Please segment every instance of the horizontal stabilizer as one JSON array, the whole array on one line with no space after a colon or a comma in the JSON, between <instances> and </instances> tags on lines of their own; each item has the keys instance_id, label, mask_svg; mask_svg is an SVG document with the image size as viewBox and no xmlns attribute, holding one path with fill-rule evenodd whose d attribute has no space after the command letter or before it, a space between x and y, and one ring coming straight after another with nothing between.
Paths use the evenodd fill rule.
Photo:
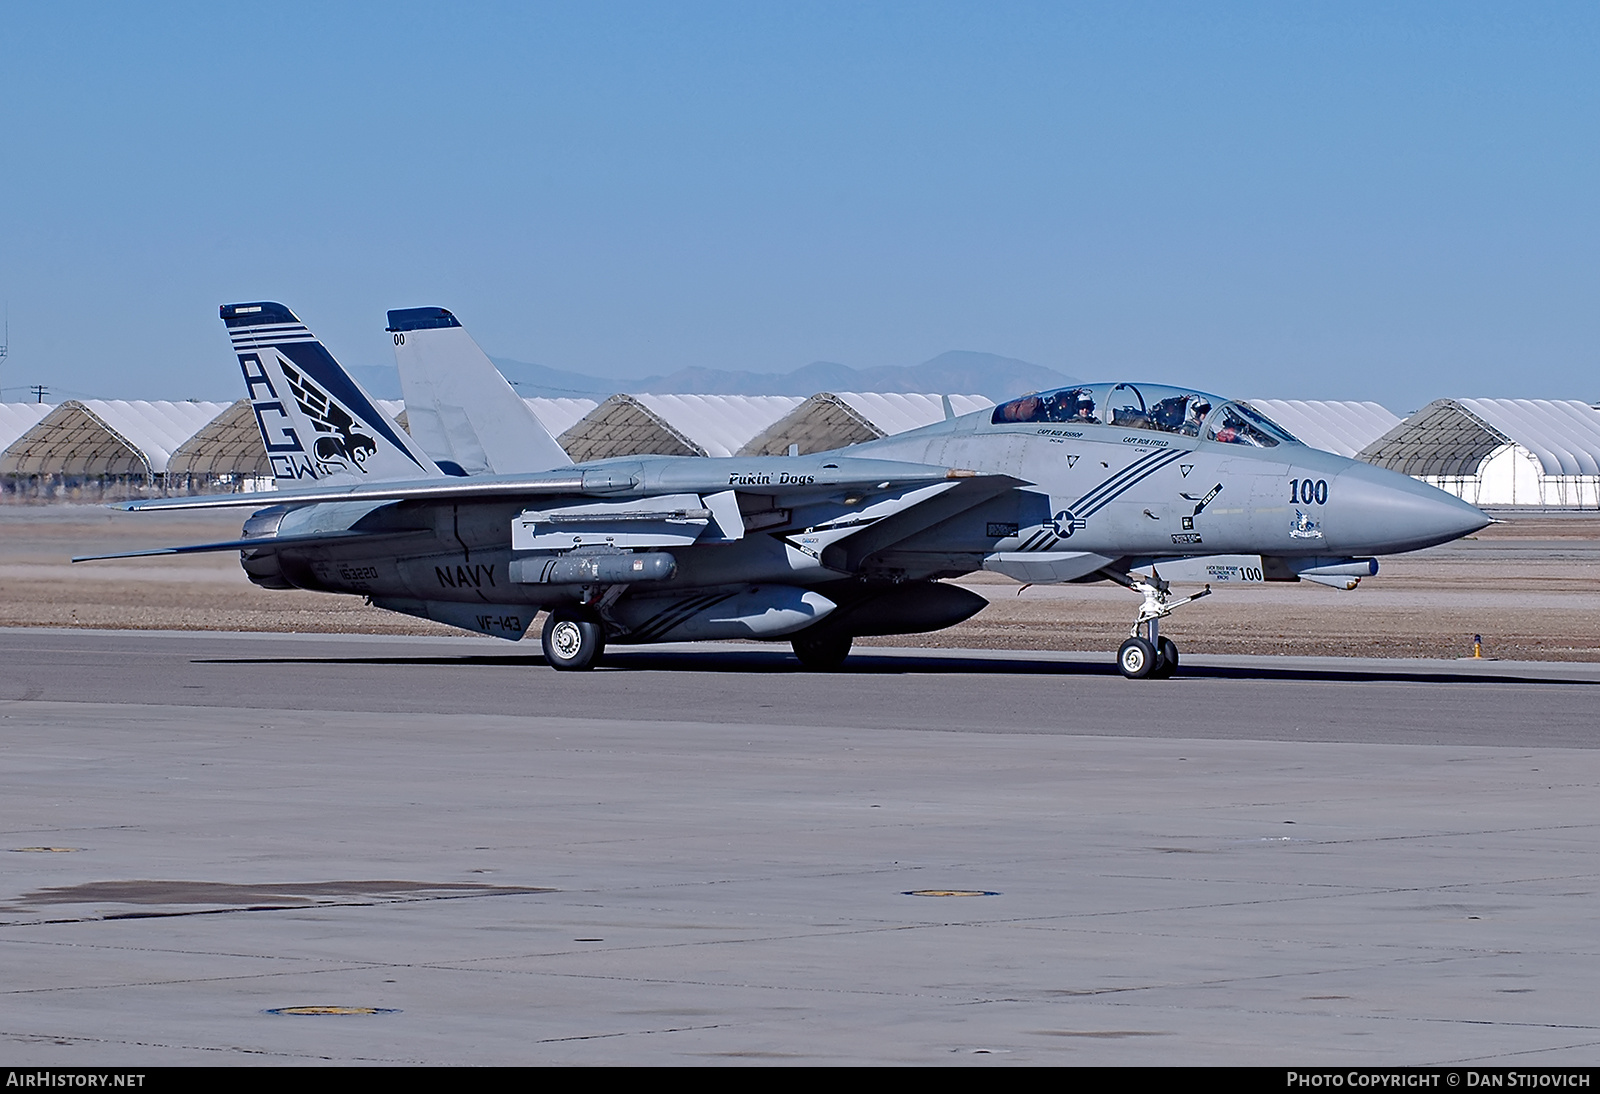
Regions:
<instances>
[{"instance_id":1,"label":"horizontal stabilizer","mask_svg":"<svg viewBox=\"0 0 1600 1094\"><path fill-rule=\"evenodd\" d=\"M110 507L128 511L233 508L307 504L315 502L485 499L545 494L580 494L584 492L583 476L569 474L561 476L465 479L456 477L319 489L303 489L266 492L134 500L115 503Z\"/></svg>"},{"instance_id":2,"label":"horizontal stabilizer","mask_svg":"<svg viewBox=\"0 0 1600 1094\"><path fill-rule=\"evenodd\" d=\"M367 541L400 539L433 534L429 529L394 531L388 530L376 532L342 531L278 537L256 537L203 544L167 547L72 558L71 562L78 562L143 557L165 556L262 548L274 548L345 543L355 540Z\"/></svg>"}]
</instances>

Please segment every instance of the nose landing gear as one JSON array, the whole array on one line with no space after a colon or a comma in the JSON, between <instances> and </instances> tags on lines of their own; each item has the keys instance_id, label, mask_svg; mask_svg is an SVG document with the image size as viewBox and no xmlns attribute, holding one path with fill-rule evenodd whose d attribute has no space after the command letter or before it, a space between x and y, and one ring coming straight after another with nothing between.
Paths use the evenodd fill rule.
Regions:
<instances>
[{"instance_id":1,"label":"nose landing gear","mask_svg":"<svg viewBox=\"0 0 1600 1094\"><path fill-rule=\"evenodd\" d=\"M1128 637L1118 650L1117 665L1121 674L1130 679L1169 678L1175 673L1179 662L1178 648L1172 640L1160 634L1159 621L1178 607L1210 595L1211 589L1209 583L1199 592L1175 601L1169 599L1170 587L1152 568L1152 576L1147 580L1143 575L1106 572L1111 579L1143 595L1144 601Z\"/></svg>"}]
</instances>

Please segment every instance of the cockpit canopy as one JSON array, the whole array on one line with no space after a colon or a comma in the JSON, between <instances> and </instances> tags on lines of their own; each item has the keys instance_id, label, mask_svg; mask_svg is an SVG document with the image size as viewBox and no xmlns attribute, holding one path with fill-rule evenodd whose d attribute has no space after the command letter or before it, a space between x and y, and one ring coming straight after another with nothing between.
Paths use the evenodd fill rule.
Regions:
<instances>
[{"instance_id":1,"label":"cockpit canopy","mask_svg":"<svg viewBox=\"0 0 1600 1094\"><path fill-rule=\"evenodd\" d=\"M1112 426L1197 437L1212 441L1268 448L1283 443L1300 444L1294 436L1243 401L1229 401L1188 389L1151 384L1118 383L1085 385L1026 395L995 407L991 420L995 424L1026 423L1030 422Z\"/></svg>"}]
</instances>

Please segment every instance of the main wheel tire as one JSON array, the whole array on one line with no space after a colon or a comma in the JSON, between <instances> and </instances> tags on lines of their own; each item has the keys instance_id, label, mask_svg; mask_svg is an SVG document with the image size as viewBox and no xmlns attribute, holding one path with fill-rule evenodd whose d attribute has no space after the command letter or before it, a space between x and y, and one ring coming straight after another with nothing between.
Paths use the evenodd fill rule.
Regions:
<instances>
[{"instance_id":1,"label":"main wheel tire","mask_svg":"<svg viewBox=\"0 0 1600 1094\"><path fill-rule=\"evenodd\" d=\"M551 668L562 671L588 670L594 667L604 650L604 632L600 623L570 611L558 610L549 614L542 632L542 645L545 658Z\"/></svg>"},{"instance_id":2,"label":"main wheel tire","mask_svg":"<svg viewBox=\"0 0 1600 1094\"><path fill-rule=\"evenodd\" d=\"M851 635L823 635L819 636L798 636L790 640L794 653L804 667L814 671L825 671L839 668L850 652L853 640Z\"/></svg>"},{"instance_id":3,"label":"main wheel tire","mask_svg":"<svg viewBox=\"0 0 1600 1094\"><path fill-rule=\"evenodd\" d=\"M1145 638L1131 637L1122 644L1119 650L1117 662L1119 670L1125 677L1132 679L1142 679L1150 676L1156 667L1157 657L1155 648Z\"/></svg>"},{"instance_id":4,"label":"main wheel tire","mask_svg":"<svg viewBox=\"0 0 1600 1094\"><path fill-rule=\"evenodd\" d=\"M1179 662L1178 648L1172 640L1164 636L1159 639L1157 646L1158 663L1151 673L1152 678L1165 679L1170 678L1176 672Z\"/></svg>"}]
</instances>

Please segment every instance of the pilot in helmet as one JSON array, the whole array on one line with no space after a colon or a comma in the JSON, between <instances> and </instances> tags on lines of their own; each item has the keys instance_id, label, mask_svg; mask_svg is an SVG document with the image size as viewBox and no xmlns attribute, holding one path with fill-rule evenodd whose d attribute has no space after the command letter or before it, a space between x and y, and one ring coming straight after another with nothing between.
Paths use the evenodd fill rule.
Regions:
<instances>
[{"instance_id":1,"label":"pilot in helmet","mask_svg":"<svg viewBox=\"0 0 1600 1094\"><path fill-rule=\"evenodd\" d=\"M1076 392L1063 390L1046 397L1044 412L1045 420L1056 422L1066 422L1072 420L1075 414L1076 406Z\"/></svg>"}]
</instances>

